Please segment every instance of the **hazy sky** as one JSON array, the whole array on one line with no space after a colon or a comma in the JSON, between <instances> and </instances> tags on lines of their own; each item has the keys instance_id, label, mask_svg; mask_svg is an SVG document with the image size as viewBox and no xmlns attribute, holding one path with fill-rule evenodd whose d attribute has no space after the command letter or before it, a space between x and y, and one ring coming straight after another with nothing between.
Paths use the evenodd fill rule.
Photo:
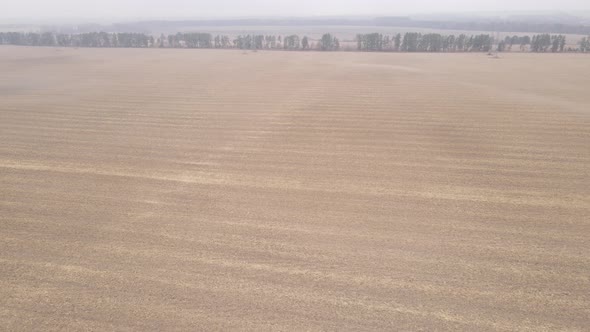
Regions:
<instances>
[{"instance_id":1,"label":"hazy sky","mask_svg":"<svg viewBox=\"0 0 590 332\"><path fill-rule=\"evenodd\" d=\"M415 13L489 11L506 11L529 10L541 11L550 10L590 10L590 0L406 0L402 1L394 0L219 0L52 0L5 0L0 11L0 19L96 18L94 19L124 18L221 17L250 16L269 16L273 15L288 16L332 15L367 15L380 14L389 15Z\"/></svg>"}]
</instances>

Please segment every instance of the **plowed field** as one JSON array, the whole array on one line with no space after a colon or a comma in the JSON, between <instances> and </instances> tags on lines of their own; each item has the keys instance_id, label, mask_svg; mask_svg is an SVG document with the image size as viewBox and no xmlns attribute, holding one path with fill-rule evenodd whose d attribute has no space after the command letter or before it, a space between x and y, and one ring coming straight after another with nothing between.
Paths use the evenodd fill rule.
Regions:
<instances>
[{"instance_id":1,"label":"plowed field","mask_svg":"<svg viewBox=\"0 0 590 332\"><path fill-rule=\"evenodd\" d=\"M506 54L496 60L481 54L408 54L264 52L197 50L69 49L0 47L0 329L9 331L90 330L400 330L499 331L586 330L590 321L590 57L579 55Z\"/></svg>"}]
</instances>

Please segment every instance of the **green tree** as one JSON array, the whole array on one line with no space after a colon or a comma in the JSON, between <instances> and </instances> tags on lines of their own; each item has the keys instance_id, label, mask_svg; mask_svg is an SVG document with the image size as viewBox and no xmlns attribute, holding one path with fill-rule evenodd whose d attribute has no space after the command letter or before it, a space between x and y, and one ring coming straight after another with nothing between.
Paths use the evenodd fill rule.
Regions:
<instances>
[{"instance_id":1,"label":"green tree","mask_svg":"<svg viewBox=\"0 0 590 332\"><path fill-rule=\"evenodd\" d=\"M560 52L563 52L565 48L566 44L566 36L564 35L560 35L559 42L559 48Z\"/></svg>"},{"instance_id":2,"label":"green tree","mask_svg":"<svg viewBox=\"0 0 590 332\"><path fill-rule=\"evenodd\" d=\"M401 46L401 34L399 33L395 35L394 46L395 51L399 51Z\"/></svg>"},{"instance_id":3,"label":"green tree","mask_svg":"<svg viewBox=\"0 0 590 332\"><path fill-rule=\"evenodd\" d=\"M464 52L466 47L467 37L465 34L462 34L458 36L455 41L455 49L460 52Z\"/></svg>"},{"instance_id":4,"label":"green tree","mask_svg":"<svg viewBox=\"0 0 590 332\"><path fill-rule=\"evenodd\" d=\"M422 36L418 33L413 33L407 32L409 33L405 33L401 46L401 50L405 52L414 52L418 51L420 36Z\"/></svg>"},{"instance_id":5,"label":"green tree","mask_svg":"<svg viewBox=\"0 0 590 332\"><path fill-rule=\"evenodd\" d=\"M284 49L291 50L298 50L300 47L300 40L299 36L295 35L289 35L291 36L286 36L284 39Z\"/></svg>"},{"instance_id":6,"label":"green tree","mask_svg":"<svg viewBox=\"0 0 590 332\"><path fill-rule=\"evenodd\" d=\"M579 43L579 50L582 52L589 52L590 50L590 36L580 39L582 40Z\"/></svg>"},{"instance_id":7,"label":"green tree","mask_svg":"<svg viewBox=\"0 0 590 332\"><path fill-rule=\"evenodd\" d=\"M318 43L318 49L322 51L331 51L338 50L340 46L339 40L335 37L328 33L327 33L322 36L322 37Z\"/></svg>"},{"instance_id":8,"label":"green tree","mask_svg":"<svg viewBox=\"0 0 590 332\"><path fill-rule=\"evenodd\" d=\"M301 45L303 50L305 50L309 49L309 41L307 36L304 36L301 41Z\"/></svg>"}]
</instances>

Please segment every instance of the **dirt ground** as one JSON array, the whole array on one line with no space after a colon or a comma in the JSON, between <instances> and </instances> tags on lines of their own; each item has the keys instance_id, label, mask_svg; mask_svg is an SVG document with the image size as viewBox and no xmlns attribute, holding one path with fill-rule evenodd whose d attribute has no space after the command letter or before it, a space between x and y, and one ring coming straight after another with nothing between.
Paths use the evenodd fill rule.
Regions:
<instances>
[{"instance_id":1,"label":"dirt ground","mask_svg":"<svg viewBox=\"0 0 590 332\"><path fill-rule=\"evenodd\" d=\"M94 330L278 330L499 331L588 330L590 316L590 56L570 54L504 54L497 60L482 54L409 54L256 52L200 50L67 49L0 47L0 331Z\"/></svg>"}]
</instances>

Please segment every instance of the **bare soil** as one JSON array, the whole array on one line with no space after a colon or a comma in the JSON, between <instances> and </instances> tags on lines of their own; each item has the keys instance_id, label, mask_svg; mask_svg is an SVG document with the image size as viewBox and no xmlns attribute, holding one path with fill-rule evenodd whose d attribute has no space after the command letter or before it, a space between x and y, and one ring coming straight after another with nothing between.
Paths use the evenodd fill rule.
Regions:
<instances>
[{"instance_id":1,"label":"bare soil","mask_svg":"<svg viewBox=\"0 0 590 332\"><path fill-rule=\"evenodd\" d=\"M590 56L571 54L502 54L499 60L480 54L408 54L256 52L197 50L68 49L0 47L0 329L9 331L92 330L396 330L501 331L586 330L590 323Z\"/></svg>"}]
</instances>

